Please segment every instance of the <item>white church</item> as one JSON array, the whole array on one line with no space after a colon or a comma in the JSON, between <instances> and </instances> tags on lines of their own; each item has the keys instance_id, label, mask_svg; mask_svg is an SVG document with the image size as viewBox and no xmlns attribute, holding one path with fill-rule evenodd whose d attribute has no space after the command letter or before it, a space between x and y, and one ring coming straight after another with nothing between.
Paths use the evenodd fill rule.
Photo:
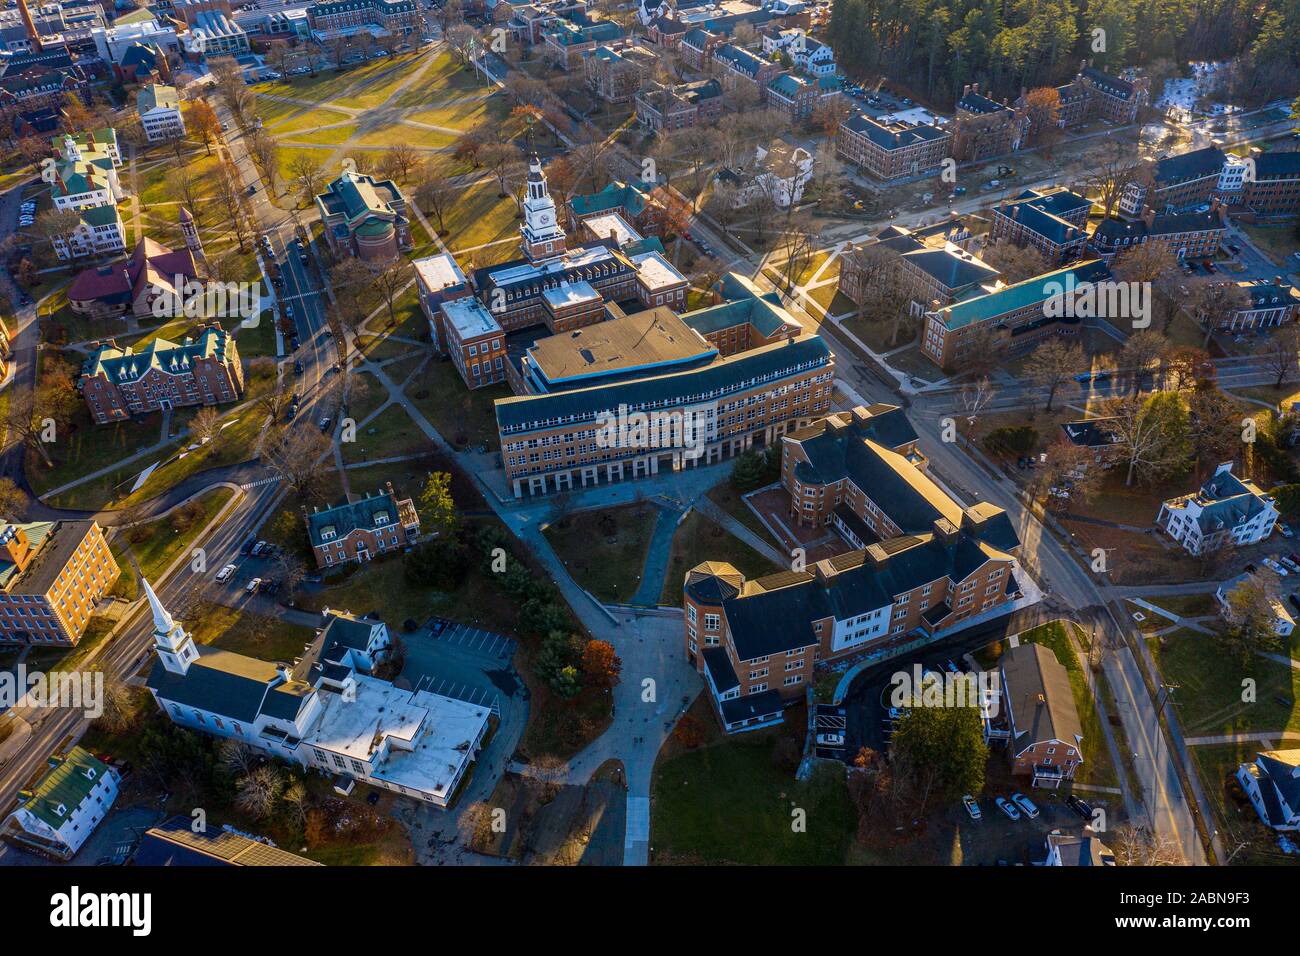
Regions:
<instances>
[{"instance_id":1,"label":"white church","mask_svg":"<svg viewBox=\"0 0 1300 956\"><path fill-rule=\"evenodd\" d=\"M403 689L369 674L391 643L386 625L327 610L327 622L302 659L291 667L198 644L164 607L147 581L142 582L153 613L155 662L146 683L159 707L178 725L220 737L238 739L263 752L344 779L341 789L350 790L350 780L360 781L445 808L479 752L488 726L490 709L429 692Z\"/></svg>"}]
</instances>

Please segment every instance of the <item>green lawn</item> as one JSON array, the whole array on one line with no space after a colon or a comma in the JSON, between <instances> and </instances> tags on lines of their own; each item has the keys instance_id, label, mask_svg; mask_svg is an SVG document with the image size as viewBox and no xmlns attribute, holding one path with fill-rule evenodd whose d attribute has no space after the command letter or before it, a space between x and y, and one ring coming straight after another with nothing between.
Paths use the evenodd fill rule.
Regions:
<instances>
[{"instance_id":1,"label":"green lawn","mask_svg":"<svg viewBox=\"0 0 1300 956\"><path fill-rule=\"evenodd\" d=\"M1300 686L1300 672L1280 663L1257 657L1245 664L1226 654L1212 636L1181 628L1161 638L1150 638L1148 643L1164 682L1178 685L1173 694L1185 735L1192 736L1239 734L1300 729L1300 719L1295 704Z\"/></svg>"},{"instance_id":2,"label":"green lawn","mask_svg":"<svg viewBox=\"0 0 1300 956\"><path fill-rule=\"evenodd\" d=\"M494 408L494 400L512 397L509 386L504 383L472 390L467 387L453 363L447 360L429 362L424 372L407 386L405 394L446 440L458 448L485 446L491 450L499 449L499 435Z\"/></svg>"},{"instance_id":3,"label":"green lawn","mask_svg":"<svg viewBox=\"0 0 1300 956\"><path fill-rule=\"evenodd\" d=\"M357 425L354 442L343 442L342 453L345 463L350 463L415 454L429 449L431 443L402 407L394 404L388 407L367 425ZM360 418L353 412L350 417L359 422Z\"/></svg>"},{"instance_id":4,"label":"green lawn","mask_svg":"<svg viewBox=\"0 0 1300 956\"><path fill-rule=\"evenodd\" d=\"M661 760L654 772L651 826L652 863L660 864L823 866L844 864L857 823L841 766L821 766L806 783L794 780L790 773L773 765L772 751L779 734L802 729L787 727L733 736L720 744ZM806 832L795 832L795 810L804 810Z\"/></svg>"},{"instance_id":5,"label":"green lawn","mask_svg":"<svg viewBox=\"0 0 1300 956\"><path fill-rule=\"evenodd\" d=\"M114 540L114 551L120 551L128 547L135 556L144 575L152 582L157 580L175 558L186 550L208 524L234 496L235 492L227 488L217 488L196 499L199 507L194 515L181 519L176 515L163 517L146 524L150 536L141 541L127 543L128 532L121 532ZM131 573L129 561L118 560L127 573Z\"/></svg>"},{"instance_id":6,"label":"green lawn","mask_svg":"<svg viewBox=\"0 0 1300 956\"><path fill-rule=\"evenodd\" d=\"M664 605L682 607L684 575L693 567L703 561L720 561L730 563L749 578L759 577L782 569L753 549L698 512L692 511L679 526L674 534L671 555L660 601Z\"/></svg>"},{"instance_id":7,"label":"green lawn","mask_svg":"<svg viewBox=\"0 0 1300 956\"><path fill-rule=\"evenodd\" d=\"M1118 779L1110 757L1095 700L1087 684L1083 670L1067 636L1065 622L1054 621L1023 632L1019 635L1021 643L1038 643L1052 650L1058 660L1067 670L1083 734L1083 745L1084 762L1077 772L1076 780L1081 783L1103 786L1118 786ZM1087 636L1079 627L1070 624L1081 647L1086 649Z\"/></svg>"},{"instance_id":8,"label":"green lawn","mask_svg":"<svg viewBox=\"0 0 1300 956\"><path fill-rule=\"evenodd\" d=\"M709 490L707 494L711 500L769 544L778 549L782 550L754 511L747 505L742 496L727 480L720 483Z\"/></svg>"},{"instance_id":9,"label":"green lawn","mask_svg":"<svg viewBox=\"0 0 1300 956\"><path fill-rule=\"evenodd\" d=\"M463 191L445 218L445 224L448 230L449 246L453 252L469 249L487 243L511 237L518 231L517 204L510 196L498 197L498 184L495 179L474 184Z\"/></svg>"},{"instance_id":10,"label":"green lawn","mask_svg":"<svg viewBox=\"0 0 1300 956\"><path fill-rule=\"evenodd\" d=\"M284 620L240 611L210 602L204 602L187 623L196 641L232 652L265 660L289 662L302 655L305 646L314 638L315 630L310 627L290 623Z\"/></svg>"},{"instance_id":11,"label":"green lawn","mask_svg":"<svg viewBox=\"0 0 1300 956\"><path fill-rule=\"evenodd\" d=\"M56 431L56 440L43 446L53 463L51 468L37 452L27 452L26 476L38 497L87 473L92 472L128 457L158 441L161 436L161 413L153 413L134 420L98 425L94 423L84 405L79 403L69 425Z\"/></svg>"},{"instance_id":12,"label":"green lawn","mask_svg":"<svg viewBox=\"0 0 1300 956\"><path fill-rule=\"evenodd\" d=\"M1219 606L1212 593L1201 594L1159 596L1146 599L1151 603L1172 612L1181 617L1197 617L1218 614Z\"/></svg>"},{"instance_id":13,"label":"green lawn","mask_svg":"<svg viewBox=\"0 0 1300 956\"><path fill-rule=\"evenodd\" d=\"M651 505L632 505L581 512L567 516L561 525L553 522L545 530L546 538L576 581L600 601L627 601L637 590L659 511Z\"/></svg>"}]
</instances>

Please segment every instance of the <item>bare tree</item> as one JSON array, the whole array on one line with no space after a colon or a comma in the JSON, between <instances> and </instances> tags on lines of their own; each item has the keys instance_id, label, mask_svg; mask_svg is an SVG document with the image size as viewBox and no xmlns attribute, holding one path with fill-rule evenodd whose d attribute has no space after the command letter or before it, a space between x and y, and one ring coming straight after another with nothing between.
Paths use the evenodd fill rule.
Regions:
<instances>
[{"instance_id":1,"label":"bare tree","mask_svg":"<svg viewBox=\"0 0 1300 956\"><path fill-rule=\"evenodd\" d=\"M260 764L260 759L256 752L246 743L237 739L229 738L221 742L218 747L218 760L221 766L234 776L244 776L252 772Z\"/></svg>"},{"instance_id":2,"label":"bare tree","mask_svg":"<svg viewBox=\"0 0 1300 956\"><path fill-rule=\"evenodd\" d=\"M416 150L409 143L398 143L384 153L379 166L385 175L405 183L410 175L420 165L420 157Z\"/></svg>"},{"instance_id":3,"label":"bare tree","mask_svg":"<svg viewBox=\"0 0 1300 956\"><path fill-rule=\"evenodd\" d=\"M1047 389L1046 411L1050 412L1056 395L1060 388L1072 380L1074 376L1086 368L1086 359L1081 345L1058 337L1039 345L1026 363L1025 372L1030 381L1038 387Z\"/></svg>"},{"instance_id":4,"label":"bare tree","mask_svg":"<svg viewBox=\"0 0 1300 956\"><path fill-rule=\"evenodd\" d=\"M258 456L275 472L299 498L317 499L322 478L320 463L331 447L330 439L314 428L285 428L278 424L273 424L260 435L258 442Z\"/></svg>"},{"instance_id":5,"label":"bare tree","mask_svg":"<svg viewBox=\"0 0 1300 956\"><path fill-rule=\"evenodd\" d=\"M1189 427L1186 409L1178 393L1167 392L1154 394L1144 400L1134 396L1111 400L1105 404L1105 414L1114 419L1109 424L1118 438L1118 451L1127 466L1126 485L1132 485L1134 479L1152 480L1179 470L1190 461Z\"/></svg>"},{"instance_id":6,"label":"bare tree","mask_svg":"<svg viewBox=\"0 0 1300 956\"><path fill-rule=\"evenodd\" d=\"M1264 368L1275 376L1274 387L1280 389L1287 378L1295 375L1300 357L1300 329L1293 323L1279 328L1263 341L1257 351Z\"/></svg>"},{"instance_id":7,"label":"bare tree","mask_svg":"<svg viewBox=\"0 0 1300 956\"><path fill-rule=\"evenodd\" d=\"M298 189L300 201L305 206L309 206L321 191L324 174L320 164L308 151L301 151L294 156L290 162L288 171Z\"/></svg>"},{"instance_id":8,"label":"bare tree","mask_svg":"<svg viewBox=\"0 0 1300 956\"><path fill-rule=\"evenodd\" d=\"M206 445L216 438L222 430L221 415L214 406L204 406L196 413L189 426L190 434L200 443Z\"/></svg>"},{"instance_id":9,"label":"bare tree","mask_svg":"<svg viewBox=\"0 0 1300 956\"><path fill-rule=\"evenodd\" d=\"M264 764L242 777L237 784L237 791L234 802L240 810L259 820L269 817L276 805L285 786L283 772L275 764Z\"/></svg>"}]
</instances>

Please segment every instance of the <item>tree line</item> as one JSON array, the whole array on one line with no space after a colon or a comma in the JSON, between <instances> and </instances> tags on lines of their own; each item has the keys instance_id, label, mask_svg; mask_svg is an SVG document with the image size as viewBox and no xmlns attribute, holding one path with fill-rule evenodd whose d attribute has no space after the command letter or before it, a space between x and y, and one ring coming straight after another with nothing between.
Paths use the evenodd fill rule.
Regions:
<instances>
[{"instance_id":1,"label":"tree line","mask_svg":"<svg viewBox=\"0 0 1300 956\"><path fill-rule=\"evenodd\" d=\"M997 96L1016 97L1023 89L1068 82L1084 58L1111 72L1140 64L1153 72L1152 94L1157 96L1160 83L1186 61L1241 58L1240 94L1262 98L1278 95L1291 85L1300 57L1300 6L1289 0L1073 0L1005 0L994 4L963 0L834 0L828 35L840 63L850 74L888 76L931 99L956 99L967 83L978 82Z\"/></svg>"}]
</instances>

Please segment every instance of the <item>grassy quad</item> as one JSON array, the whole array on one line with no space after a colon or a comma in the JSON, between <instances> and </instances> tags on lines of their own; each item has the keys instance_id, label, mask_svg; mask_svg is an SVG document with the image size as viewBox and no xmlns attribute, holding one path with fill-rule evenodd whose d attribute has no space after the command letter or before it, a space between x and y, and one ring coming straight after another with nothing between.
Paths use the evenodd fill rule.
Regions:
<instances>
[{"instance_id":1,"label":"grassy quad","mask_svg":"<svg viewBox=\"0 0 1300 956\"><path fill-rule=\"evenodd\" d=\"M681 523L674 535L669 563L660 600L661 604L680 608L682 604L684 575L693 567L703 561L719 561L731 563L749 579L782 570L758 552L697 512L692 511Z\"/></svg>"},{"instance_id":2,"label":"grassy quad","mask_svg":"<svg viewBox=\"0 0 1300 956\"><path fill-rule=\"evenodd\" d=\"M619 507L586 511L566 516L562 521L550 523L545 529L546 538L577 583L602 602L627 601L637 590L659 513L656 508L641 503Z\"/></svg>"}]
</instances>

